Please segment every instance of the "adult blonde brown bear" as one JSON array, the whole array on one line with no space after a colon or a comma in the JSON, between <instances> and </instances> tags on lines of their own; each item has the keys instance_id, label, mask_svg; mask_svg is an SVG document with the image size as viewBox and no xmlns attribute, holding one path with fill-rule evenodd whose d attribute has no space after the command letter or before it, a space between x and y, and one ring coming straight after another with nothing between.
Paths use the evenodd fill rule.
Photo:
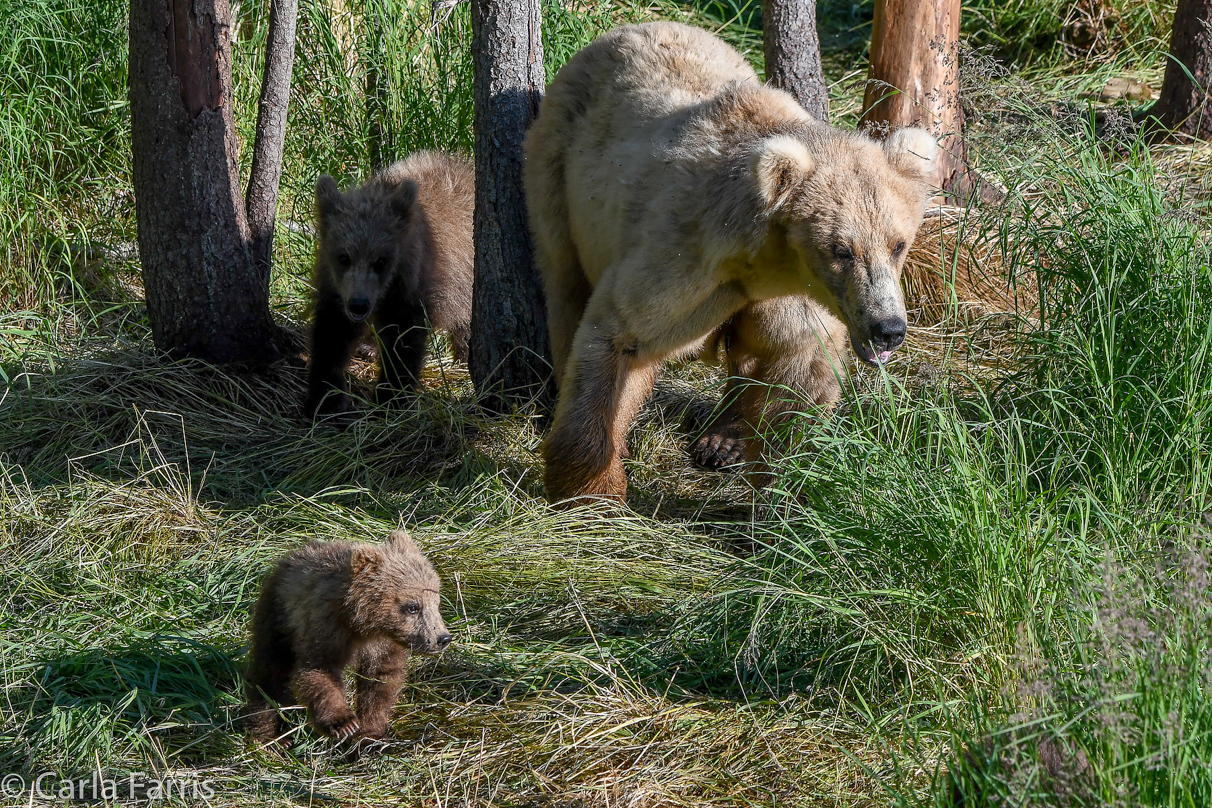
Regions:
<instances>
[{"instance_id":1,"label":"adult blonde brown bear","mask_svg":"<svg viewBox=\"0 0 1212 808\"><path fill-rule=\"evenodd\" d=\"M937 144L924 129L901 129L880 142L815 121L786 92L763 86L739 53L707 32L682 24L662 22L616 28L579 52L558 72L526 141L525 185L537 259L543 273L559 398L552 428L544 444L546 489L550 500L597 498L625 501L625 435L665 359L694 356L722 343L733 374L784 386L809 402L828 404L839 397L846 332L860 359L882 363L905 339L906 316L899 278L904 259L922 221ZM694 449L701 463L718 466L761 453L753 430L792 404L768 403L765 389L744 392Z\"/></svg>"}]
</instances>

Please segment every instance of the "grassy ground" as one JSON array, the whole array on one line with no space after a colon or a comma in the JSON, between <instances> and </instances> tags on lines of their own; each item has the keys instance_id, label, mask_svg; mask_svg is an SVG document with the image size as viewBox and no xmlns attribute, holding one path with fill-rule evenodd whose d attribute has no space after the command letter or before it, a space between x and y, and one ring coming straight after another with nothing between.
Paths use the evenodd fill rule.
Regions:
<instances>
[{"instance_id":1,"label":"grassy ground","mask_svg":"<svg viewBox=\"0 0 1212 808\"><path fill-rule=\"evenodd\" d=\"M913 255L911 343L885 374L862 370L838 413L801 418L775 484L765 491L691 468L683 448L715 398L719 374L697 365L670 369L631 437L632 516L551 511L542 501L537 448L543 426L524 415L489 420L479 412L467 375L439 348L417 401L402 411L365 410L344 432L301 423L302 364L290 361L256 376L154 356L134 256L125 95L124 6L112 0L0 0L3 152L0 185L0 682L0 773L169 777L186 786L166 804L204 803L190 784L206 782L212 805L628 806L942 804L956 791L972 804L1204 806L1212 802L1212 734L1208 512L1212 403L1212 309L1206 148L1142 146L1122 108L1094 106L1084 97L1118 74L1157 83L1168 7L1144 3L971 3L964 25L976 46L965 66L973 138L986 168L1011 190L1003 208L931 218ZM290 753L253 747L235 725L248 607L271 560L310 538L379 538L403 524L441 570L452 649L415 667L382 756L350 762L302 725ZM306 224L314 178L322 170L352 179L365 171L373 116L383 121L388 151L468 146L471 115L465 7L432 29L428 7L392 5L381 43L363 37L361 4L304 1L281 218ZM703 6L596 4L546 9L549 69L603 29L625 20L672 16L716 28L760 62L753 15L720 2ZM870 6L820 3L835 119L854 125ZM277 244L273 306L288 328L304 325L311 238L288 225ZM251 137L265 8L242 2L237 11L236 84L241 136ZM374 59L391 78L385 106L367 105L362 75ZM1116 20L1079 53L1069 16Z\"/></svg>"}]
</instances>

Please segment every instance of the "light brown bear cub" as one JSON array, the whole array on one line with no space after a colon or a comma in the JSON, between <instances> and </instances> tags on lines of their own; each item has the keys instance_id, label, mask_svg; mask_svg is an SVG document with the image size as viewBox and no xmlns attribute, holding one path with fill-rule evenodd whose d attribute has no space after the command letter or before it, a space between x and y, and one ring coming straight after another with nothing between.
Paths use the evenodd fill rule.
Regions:
<instances>
[{"instance_id":1,"label":"light brown bear cub","mask_svg":"<svg viewBox=\"0 0 1212 808\"><path fill-rule=\"evenodd\" d=\"M924 129L900 129L881 142L816 121L786 92L764 86L739 52L705 31L677 23L662 22L616 28L579 52L556 74L526 139L525 187L537 262L542 270L559 398L551 431L544 444L546 489L551 500L598 498L625 501L626 481L622 463L627 431L665 359L694 356L723 343L733 374L783 386L808 401L824 405L838 398L846 341L865 362L884 362L906 337L906 314L898 276L922 220L938 144ZM743 395L694 452L701 464L719 467L754 454L756 428L780 409L767 403L764 390Z\"/></svg>"},{"instance_id":2,"label":"light brown bear cub","mask_svg":"<svg viewBox=\"0 0 1212 808\"><path fill-rule=\"evenodd\" d=\"M266 579L252 619L252 641L246 678L248 705L244 718L251 736L265 743L281 735L285 727L277 710L269 702L284 705L298 703L307 707L315 728L338 741L358 735L371 739L384 738L410 653L436 654L452 641L439 612L439 579L433 567L405 531L394 531L383 545L349 542L313 542L281 559ZM343 683L343 671L352 665L356 672L356 711L349 707Z\"/></svg>"},{"instance_id":3,"label":"light brown bear cub","mask_svg":"<svg viewBox=\"0 0 1212 808\"><path fill-rule=\"evenodd\" d=\"M332 177L323 174L316 187L318 245L314 276L315 312L311 340L311 368L305 410L307 415L345 411L349 406L345 371L369 321L374 324L379 346L380 373L374 396L381 404L417 384L424 363L427 337L426 320L449 333L456 358L465 362L470 331L473 275L472 219L474 208L474 170L466 158L425 150L387 167L363 186L341 193Z\"/></svg>"}]
</instances>

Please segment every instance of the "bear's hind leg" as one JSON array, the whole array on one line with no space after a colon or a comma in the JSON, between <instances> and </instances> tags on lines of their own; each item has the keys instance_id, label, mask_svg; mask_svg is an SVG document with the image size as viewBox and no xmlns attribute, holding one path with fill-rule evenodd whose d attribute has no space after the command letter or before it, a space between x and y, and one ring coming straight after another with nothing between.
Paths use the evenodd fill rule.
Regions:
<instances>
[{"instance_id":1,"label":"bear's hind leg","mask_svg":"<svg viewBox=\"0 0 1212 808\"><path fill-rule=\"evenodd\" d=\"M405 665L408 655L404 649L395 643L385 642L366 645L360 650L357 664L356 711L361 733L365 738L380 739L385 736L398 693L406 678Z\"/></svg>"},{"instance_id":2,"label":"bear's hind leg","mask_svg":"<svg viewBox=\"0 0 1212 808\"><path fill-rule=\"evenodd\" d=\"M252 638L245 677L247 704L243 713L244 725L252 737L259 742L267 743L284 734L285 726L275 705L287 705L291 703L289 685L295 660L288 637L281 631L274 601L275 579L271 577L265 586L256 606L252 623Z\"/></svg>"},{"instance_id":3,"label":"bear's hind leg","mask_svg":"<svg viewBox=\"0 0 1212 808\"><path fill-rule=\"evenodd\" d=\"M627 482L621 459L626 455L626 435L639 409L647 399L655 381L658 360L642 355L635 338L625 333L616 316L593 309L608 305L595 297L578 330L560 392L552 430L542 446L546 462L545 483L548 498L551 502L606 499L625 505Z\"/></svg>"}]
</instances>

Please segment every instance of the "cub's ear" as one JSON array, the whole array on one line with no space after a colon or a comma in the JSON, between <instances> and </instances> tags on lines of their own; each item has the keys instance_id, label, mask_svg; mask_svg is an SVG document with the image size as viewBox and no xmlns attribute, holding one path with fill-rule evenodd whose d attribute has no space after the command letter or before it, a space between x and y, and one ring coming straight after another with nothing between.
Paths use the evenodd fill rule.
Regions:
<instances>
[{"instance_id":1,"label":"cub's ear","mask_svg":"<svg viewBox=\"0 0 1212 808\"><path fill-rule=\"evenodd\" d=\"M937 162L939 149L937 141L934 136L924 129L915 127L896 129L882 143L887 158L897 169L915 179L925 182L932 178Z\"/></svg>"},{"instance_id":2,"label":"cub's ear","mask_svg":"<svg viewBox=\"0 0 1212 808\"><path fill-rule=\"evenodd\" d=\"M401 529L392 532L388 537L385 543L385 546L395 551L405 553L420 553L419 549L406 530Z\"/></svg>"},{"instance_id":3,"label":"cub's ear","mask_svg":"<svg viewBox=\"0 0 1212 808\"><path fill-rule=\"evenodd\" d=\"M350 560L352 577L356 579L365 575L370 575L377 571L382 563L382 556L379 548L371 545L363 545L359 544L353 549Z\"/></svg>"},{"instance_id":4,"label":"cub's ear","mask_svg":"<svg viewBox=\"0 0 1212 808\"><path fill-rule=\"evenodd\" d=\"M339 208L342 196L335 180L329 174L322 174L317 181L316 190L316 207L319 221L322 223Z\"/></svg>"},{"instance_id":5,"label":"cub's ear","mask_svg":"<svg viewBox=\"0 0 1212 808\"><path fill-rule=\"evenodd\" d=\"M802 141L787 135L778 135L764 140L751 159L751 171L756 181L760 195L769 212L777 211L789 201L796 191L815 169L815 161Z\"/></svg>"},{"instance_id":6,"label":"cub's ear","mask_svg":"<svg viewBox=\"0 0 1212 808\"><path fill-rule=\"evenodd\" d=\"M416 183L411 180L403 180L396 189L391 198L390 203L392 211L400 218L406 220L411 216L417 200L418 190Z\"/></svg>"}]
</instances>

